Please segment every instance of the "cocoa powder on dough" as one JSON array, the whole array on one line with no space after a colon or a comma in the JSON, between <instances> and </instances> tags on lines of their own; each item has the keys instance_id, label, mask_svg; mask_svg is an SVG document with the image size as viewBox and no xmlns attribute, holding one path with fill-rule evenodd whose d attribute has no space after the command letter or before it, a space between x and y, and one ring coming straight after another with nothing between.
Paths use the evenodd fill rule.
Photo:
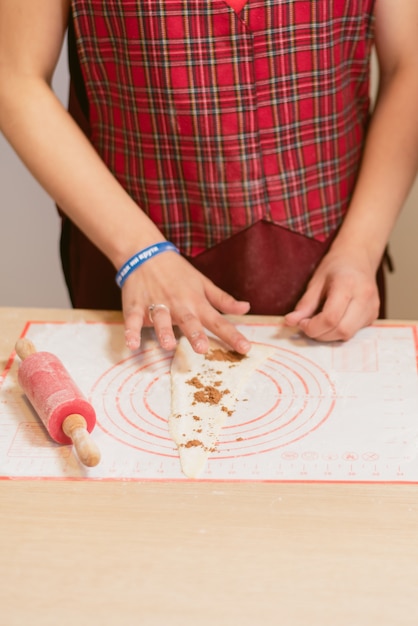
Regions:
<instances>
[{"instance_id":1,"label":"cocoa powder on dough","mask_svg":"<svg viewBox=\"0 0 418 626\"><path fill-rule=\"evenodd\" d=\"M194 397L195 401L201 403L218 404L226 391L221 391L213 386L212 385L208 385L199 390L194 393Z\"/></svg>"},{"instance_id":2,"label":"cocoa powder on dough","mask_svg":"<svg viewBox=\"0 0 418 626\"><path fill-rule=\"evenodd\" d=\"M213 348L205 355L205 359L211 361L239 362L246 357L246 356L234 351L226 351L219 348Z\"/></svg>"},{"instance_id":3,"label":"cocoa powder on dough","mask_svg":"<svg viewBox=\"0 0 418 626\"><path fill-rule=\"evenodd\" d=\"M196 447L200 447L198 446L204 447L202 442L200 440L194 439L192 440L190 440L186 443L182 445L186 448Z\"/></svg>"},{"instance_id":4,"label":"cocoa powder on dough","mask_svg":"<svg viewBox=\"0 0 418 626\"><path fill-rule=\"evenodd\" d=\"M186 380L187 384L188 384L197 388L202 388L203 386L203 384L196 375L194 377L187 381Z\"/></svg>"}]
</instances>

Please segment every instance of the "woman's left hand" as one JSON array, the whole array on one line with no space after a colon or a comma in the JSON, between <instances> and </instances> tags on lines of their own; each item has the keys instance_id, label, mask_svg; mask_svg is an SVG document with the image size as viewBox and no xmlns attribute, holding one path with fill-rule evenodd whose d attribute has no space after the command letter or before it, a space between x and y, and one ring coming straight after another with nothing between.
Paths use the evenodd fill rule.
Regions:
<instances>
[{"instance_id":1,"label":"woman's left hand","mask_svg":"<svg viewBox=\"0 0 418 626\"><path fill-rule=\"evenodd\" d=\"M305 292L293 311L284 317L287 325L297 327L309 337L321 341L349 340L360 329L371 324L378 317L380 301L376 280L376 271L369 259L366 251L355 249L339 251L331 249L318 267L309 283Z\"/></svg>"}]
</instances>

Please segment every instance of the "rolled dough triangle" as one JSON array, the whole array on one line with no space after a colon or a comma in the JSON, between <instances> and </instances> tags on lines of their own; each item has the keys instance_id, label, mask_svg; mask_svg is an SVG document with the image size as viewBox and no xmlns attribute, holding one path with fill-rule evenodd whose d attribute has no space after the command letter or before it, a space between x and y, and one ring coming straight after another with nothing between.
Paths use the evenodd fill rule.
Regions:
<instances>
[{"instance_id":1,"label":"rolled dough triangle","mask_svg":"<svg viewBox=\"0 0 418 626\"><path fill-rule=\"evenodd\" d=\"M235 410L239 394L259 365L273 354L275 349L269 346L254 344L246 357L229 350L223 343L211 338L209 352L203 355L195 353L186 337L180 337L171 366L171 413L169 419L169 432L178 449L183 473L189 477L198 477L204 469L209 455L214 450L220 431L226 420Z\"/></svg>"}]
</instances>

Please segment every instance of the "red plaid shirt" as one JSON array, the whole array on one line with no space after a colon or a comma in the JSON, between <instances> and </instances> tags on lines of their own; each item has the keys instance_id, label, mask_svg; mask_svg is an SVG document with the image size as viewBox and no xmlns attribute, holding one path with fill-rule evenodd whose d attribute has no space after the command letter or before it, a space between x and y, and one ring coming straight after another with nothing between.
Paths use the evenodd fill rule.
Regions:
<instances>
[{"instance_id":1,"label":"red plaid shirt","mask_svg":"<svg viewBox=\"0 0 418 626\"><path fill-rule=\"evenodd\" d=\"M104 161L127 191L170 239L187 255L195 255L262 219L322 241L338 227L349 203L358 170L369 113L369 65L373 34L373 0L248 0L241 10L235 10L224 0L72 0L74 33L80 74L76 88L88 105L89 137Z\"/></svg>"}]
</instances>

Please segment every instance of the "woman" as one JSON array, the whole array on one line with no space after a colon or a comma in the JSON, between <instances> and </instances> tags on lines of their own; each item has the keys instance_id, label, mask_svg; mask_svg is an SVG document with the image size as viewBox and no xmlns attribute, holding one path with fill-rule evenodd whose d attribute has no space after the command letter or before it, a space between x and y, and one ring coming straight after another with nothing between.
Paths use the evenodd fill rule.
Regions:
<instances>
[{"instance_id":1,"label":"woman","mask_svg":"<svg viewBox=\"0 0 418 626\"><path fill-rule=\"evenodd\" d=\"M142 326L153 323L160 345L171 350L175 344L173 325L178 325L198 353L207 351L206 328L243 354L251 345L222 314L277 313L311 337L325 341L347 339L378 316L380 299L376 278L391 230L415 176L418 156L418 45L417 41L418 7L415 0L349 0L318 1L285 0L72 0L0 0L0 125L6 137L63 211L62 258L74 306L116 308L120 297L112 276L117 269L128 346L138 348ZM70 115L63 109L49 87L68 24L72 81ZM368 84L371 49L375 42L380 68L380 86L376 108L369 120Z\"/></svg>"}]
</instances>

